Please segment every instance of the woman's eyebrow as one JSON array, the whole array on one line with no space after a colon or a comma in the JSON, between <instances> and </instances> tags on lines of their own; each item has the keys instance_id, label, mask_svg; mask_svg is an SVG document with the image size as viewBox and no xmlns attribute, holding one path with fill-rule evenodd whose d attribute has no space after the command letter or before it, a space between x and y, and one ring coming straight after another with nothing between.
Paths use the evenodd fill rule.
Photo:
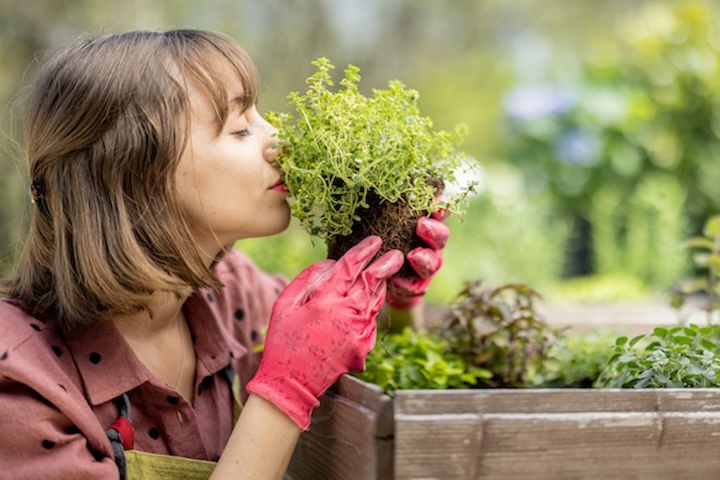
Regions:
<instances>
[{"instance_id":1,"label":"woman's eyebrow","mask_svg":"<svg viewBox=\"0 0 720 480\"><path fill-rule=\"evenodd\" d=\"M229 102L229 107L231 111L241 114L245 112L252 104L251 99L247 96L242 94L232 97Z\"/></svg>"}]
</instances>

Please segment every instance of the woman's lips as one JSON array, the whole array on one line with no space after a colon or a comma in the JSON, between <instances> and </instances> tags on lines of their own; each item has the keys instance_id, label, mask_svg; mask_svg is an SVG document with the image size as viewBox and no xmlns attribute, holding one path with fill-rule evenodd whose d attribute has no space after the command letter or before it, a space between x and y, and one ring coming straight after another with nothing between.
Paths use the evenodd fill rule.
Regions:
<instances>
[{"instance_id":1,"label":"woman's lips","mask_svg":"<svg viewBox=\"0 0 720 480\"><path fill-rule=\"evenodd\" d=\"M282 178L281 178L274 184L269 188L270 190L288 193L289 191Z\"/></svg>"}]
</instances>

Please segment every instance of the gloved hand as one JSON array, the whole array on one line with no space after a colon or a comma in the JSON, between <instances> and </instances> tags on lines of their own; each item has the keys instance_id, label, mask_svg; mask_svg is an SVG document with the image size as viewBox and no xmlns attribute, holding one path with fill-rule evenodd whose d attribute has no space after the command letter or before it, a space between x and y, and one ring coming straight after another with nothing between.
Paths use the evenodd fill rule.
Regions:
<instances>
[{"instance_id":1,"label":"gloved hand","mask_svg":"<svg viewBox=\"0 0 720 480\"><path fill-rule=\"evenodd\" d=\"M401 251L395 250L389 251L367 266L382 245L380 237L370 236L356 245L338 260L326 260L315 263L303 271L288 285L275 302L271 315L262 358L258 371L247 386L247 391L268 400L288 415L304 430L309 429L312 410L319 405L318 399L344 372L364 370L366 357L375 344L376 334L376 317L385 299L387 288L386 281L401 268L404 260Z\"/></svg>"},{"instance_id":2,"label":"gloved hand","mask_svg":"<svg viewBox=\"0 0 720 480\"><path fill-rule=\"evenodd\" d=\"M407 261L417 274L413 276L404 276L396 275L389 280L386 300L389 306L395 309L402 310L409 309L421 301L433 277L441 267L443 262L443 249L449 237L449 229L442 222L449 216L445 210L439 210L433 213L432 218L423 217L417 222L416 233L429 247L417 247L406 254Z\"/></svg>"}]
</instances>

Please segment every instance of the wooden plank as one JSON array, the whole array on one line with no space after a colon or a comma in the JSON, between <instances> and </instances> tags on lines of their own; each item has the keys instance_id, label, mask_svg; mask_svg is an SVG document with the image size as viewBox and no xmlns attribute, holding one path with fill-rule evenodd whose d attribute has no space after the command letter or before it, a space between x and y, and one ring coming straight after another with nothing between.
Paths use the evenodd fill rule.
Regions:
<instances>
[{"instance_id":1,"label":"wooden plank","mask_svg":"<svg viewBox=\"0 0 720 480\"><path fill-rule=\"evenodd\" d=\"M456 414L454 415L417 415L400 415L396 417L396 425L394 479L431 479L435 478L450 479L471 479L477 476L477 456L481 449L483 433L481 414Z\"/></svg>"},{"instance_id":2,"label":"wooden plank","mask_svg":"<svg viewBox=\"0 0 720 480\"><path fill-rule=\"evenodd\" d=\"M500 413L554 413L577 412L643 412L666 411L720 411L720 389L523 389L485 389L481 390L401 390L396 393L394 408L396 415L417 414Z\"/></svg>"},{"instance_id":3,"label":"wooden plank","mask_svg":"<svg viewBox=\"0 0 720 480\"><path fill-rule=\"evenodd\" d=\"M602 480L607 479L648 479L715 478L720 462L715 454L720 448L720 417L716 414L677 413L673 414L620 412L604 413L525 415L492 414L483 417L483 445L477 453L477 479L546 480L562 478Z\"/></svg>"},{"instance_id":4,"label":"wooden plank","mask_svg":"<svg viewBox=\"0 0 720 480\"><path fill-rule=\"evenodd\" d=\"M376 413L376 417L375 434L379 437L389 437L393 435L394 417L394 404L393 399L389 396L377 385L360 380L355 377L348 375L343 375L334 386L333 391L336 395L344 397Z\"/></svg>"},{"instance_id":5,"label":"wooden plank","mask_svg":"<svg viewBox=\"0 0 720 480\"><path fill-rule=\"evenodd\" d=\"M668 389L656 390L658 401L658 410L669 412L720 412L720 389L715 388L703 389L689 389Z\"/></svg>"},{"instance_id":6,"label":"wooden plank","mask_svg":"<svg viewBox=\"0 0 720 480\"><path fill-rule=\"evenodd\" d=\"M619 479L645 479L714 478L720 465L720 416L720 412L626 412L513 413L396 415L395 479L436 478L451 479L520 480L581 479L594 480Z\"/></svg>"},{"instance_id":7,"label":"wooden plank","mask_svg":"<svg viewBox=\"0 0 720 480\"><path fill-rule=\"evenodd\" d=\"M379 435L378 431L392 434L393 419L392 410L392 399L383 394L388 399L381 399L374 387L366 388L364 382L356 383L351 380L345 385L336 385L321 401L321 405L314 411L312 429L302 434L290 464L288 475L292 480L364 480L392 478L393 460L393 440L391 435Z\"/></svg>"},{"instance_id":8,"label":"wooden plank","mask_svg":"<svg viewBox=\"0 0 720 480\"><path fill-rule=\"evenodd\" d=\"M602 390L578 389L399 391L394 401L377 387L345 375L321 402L321 407L315 412L312 430L302 435L288 474L291 480L325 479L329 480L422 479L548 480L563 479L604 480L610 479L673 480L677 479L716 478L720 465L720 389Z\"/></svg>"}]
</instances>

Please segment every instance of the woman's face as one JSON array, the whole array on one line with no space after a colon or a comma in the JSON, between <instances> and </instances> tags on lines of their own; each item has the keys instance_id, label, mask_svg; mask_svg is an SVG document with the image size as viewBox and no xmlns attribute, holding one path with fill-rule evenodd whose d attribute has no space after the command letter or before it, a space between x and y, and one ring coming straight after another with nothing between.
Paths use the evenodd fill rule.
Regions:
<instances>
[{"instance_id":1,"label":"woman's face","mask_svg":"<svg viewBox=\"0 0 720 480\"><path fill-rule=\"evenodd\" d=\"M176 182L180 205L186 213L199 246L206 253L213 256L224 246L243 238L266 236L281 232L289 225L290 213L286 198L288 193L274 160L279 152L275 129L258 112L255 106L241 112L241 102L233 100L241 97L242 89L238 81L229 90L230 115L218 134L217 116L210 100L198 90L190 89L191 125L189 141L181 157L176 174Z\"/></svg>"}]
</instances>

